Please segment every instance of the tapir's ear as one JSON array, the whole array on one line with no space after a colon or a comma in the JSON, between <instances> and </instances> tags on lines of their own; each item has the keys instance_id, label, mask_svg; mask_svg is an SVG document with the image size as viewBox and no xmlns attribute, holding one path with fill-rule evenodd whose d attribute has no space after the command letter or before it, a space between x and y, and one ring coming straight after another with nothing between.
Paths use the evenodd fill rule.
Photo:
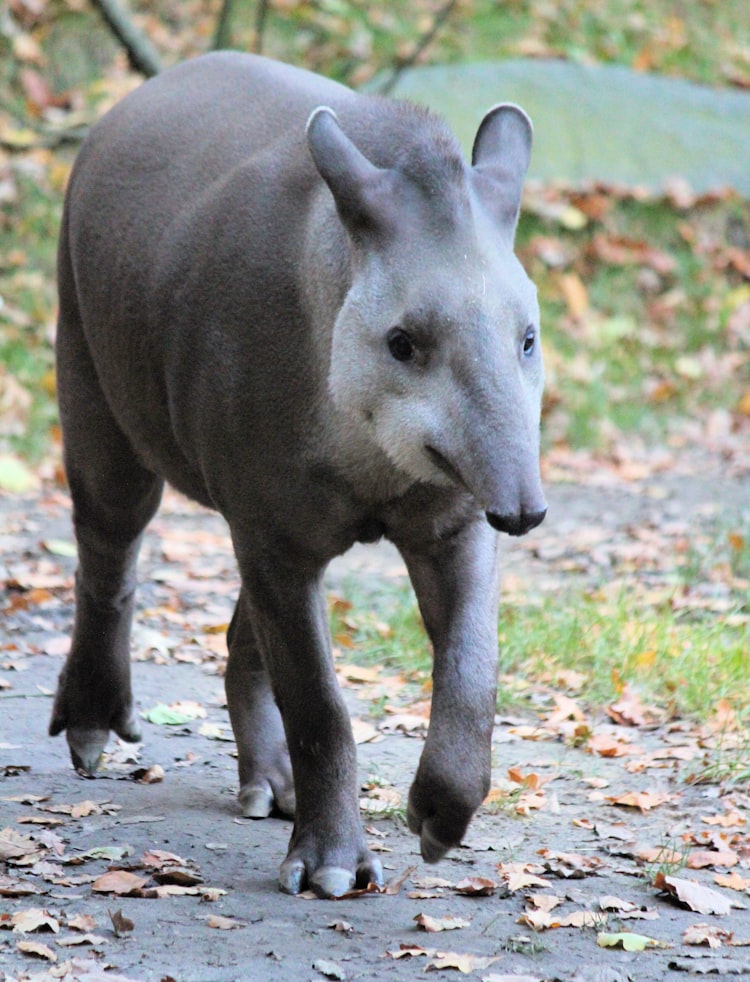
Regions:
<instances>
[{"instance_id":1,"label":"tapir's ear","mask_svg":"<svg viewBox=\"0 0 750 982\"><path fill-rule=\"evenodd\" d=\"M391 172L375 167L343 132L334 111L328 107L322 106L314 110L307 123L306 130L307 142L316 167L330 189L342 220L350 231L355 235L369 229L376 229L387 220L389 197L388 188Z\"/></svg>"},{"instance_id":2,"label":"tapir's ear","mask_svg":"<svg viewBox=\"0 0 750 982\"><path fill-rule=\"evenodd\" d=\"M520 209L523 182L529 165L533 138L533 129L530 119L520 107L508 103L495 106L485 116L480 125L475 138L472 154L472 162L475 188L485 205L502 227L508 231L511 239L514 235Z\"/></svg>"}]
</instances>

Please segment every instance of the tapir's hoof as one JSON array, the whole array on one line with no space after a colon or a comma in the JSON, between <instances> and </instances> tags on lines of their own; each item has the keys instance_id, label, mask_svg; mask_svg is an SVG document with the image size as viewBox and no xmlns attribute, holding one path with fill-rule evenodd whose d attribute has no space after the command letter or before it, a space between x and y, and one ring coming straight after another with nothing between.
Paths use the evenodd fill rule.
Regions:
<instances>
[{"instance_id":1,"label":"tapir's hoof","mask_svg":"<svg viewBox=\"0 0 750 982\"><path fill-rule=\"evenodd\" d=\"M238 795L238 799L242 810L243 818L262 819L268 817L273 809L274 803L273 795L268 789L260 787L242 787Z\"/></svg>"},{"instance_id":2,"label":"tapir's hoof","mask_svg":"<svg viewBox=\"0 0 750 982\"><path fill-rule=\"evenodd\" d=\"M461 843L447 842L432 831L432 822L430 818L423 819L419 817L410 802L407 811L407 822L411 831L420 836L420 849L422 857L427 863L437 863L453 846Z\"/></svg>"},{"instance_id":3,"label":"tapir's hoof","mask_svg":"<svg viewBox=\"0 0 750 982\"><path fill-rule=\"evenodd\" d=\"M94 775L99 765L103 751L109 737L109 730L72 727L68 727L66 735L73 765L76 770L87 775Z\"/></svg>"},{"instance_id":4,"label":"tapir's hoof","mask_svg":"<svg viewBox=\"0 0 750 982\"><path fill-rule=\"evenodd\" d=\"M309 886L316 894L325 898L332 897L339 897L348 892L355 886L356 876L348 870L340 867L330 866L324 866L319 869L310 877Z\"/></svg>"},{"instance_id":5,"label":"tapir's hoof","mask_svg":"<svg viewBox=\"0 0 750 982\"><path fill-rule=\"evenodd\" d=\"M283 792L275 796L271 790L266 787L254 785L245 785L239 790L238 797L244 818L261 819L268 817L275 810L289 817L294 817L296 804L294 790Z\"/></svg>"},{"instance_id":6,"label":"tapir's hoof","mask_svg":"<svg viewBox=\"0 0 750 982\"><path fill-rule=\"evenodd\" d=\"M381 864L377 859L371 858L359 867L356 874L346 868L335 866L322 866L308 877L304 862L300 859L290 858L283 863L280 869L280 887L283 892L296 895L307 887L323 898L335 898L343 896L356 886L365 887L371 882L380 888L383 884L383 876Z\"/></svg>"},{"instance_id":7,"label":"tapir's hoof","mask_svg":"<svg viewBox=\"0 0 750 982\"><path fill-rule=\"evenodd\" d=\"M451 844L446 844L433 835L429 826L429 822L424 822L422 828L420 835L420 849L422 857L426 863L435 863L444 857L451 847Z\"/></svg>"}]
</instances>

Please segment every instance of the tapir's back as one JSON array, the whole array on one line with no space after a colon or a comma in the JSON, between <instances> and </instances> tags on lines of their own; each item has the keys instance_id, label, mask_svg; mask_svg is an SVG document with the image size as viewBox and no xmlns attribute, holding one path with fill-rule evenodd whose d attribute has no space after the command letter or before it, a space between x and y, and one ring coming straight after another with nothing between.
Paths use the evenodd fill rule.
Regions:
<instances>
[{"instance_id":1,"label":"tapir's back","mask_svg":"<svg viewBox=\"0 0 750 982\"><path fill-rule=\"evenodd\" d=\"M79 287L85 289L86 270L97 265L97 252L107 265L108 257L137 255L141 268L150 266L160 247L160 241L176 218L199 205L202 197L237 167L271 153L266 169L269 189L295 170L314 181L315 172L304 142L304 124L312 109L322 103L342 104L357 98L349 89L316 75L263 58L226 51L186 62L146 83L121 102L96 125L82 149L73 172L67 200L68 233ZM264 189L248 187L249 194ZM96 281L100 280L102 269L99 265Z\"/></svg>"},{"instance_id":2,"label":"tapir's back","mask_svg":"<svg viewBox=\"0 0 750 982\"><path fill-rule=\"evenodd\" d=\"M141 86L96 124L76 161L67 195L59 255L60 318L58 357L61 372L81 330L110 411L145 462L198 499L208 500L192 473L199 466L194 458L231 439L226 415L215 401L220 392L237 416L237 399L252 396L258 437L263 442L265 421L280 422L279 392L298 384L300 401L311 398L310 344L300 306L299 269L312 201L323 186L305 143L305 123L312 109L324 102L342 107L361 98L333 81L259 57L222 52L186 62ZM199 410L210 400L215 404L210 415Z\"/></svg>"}]
</instances>

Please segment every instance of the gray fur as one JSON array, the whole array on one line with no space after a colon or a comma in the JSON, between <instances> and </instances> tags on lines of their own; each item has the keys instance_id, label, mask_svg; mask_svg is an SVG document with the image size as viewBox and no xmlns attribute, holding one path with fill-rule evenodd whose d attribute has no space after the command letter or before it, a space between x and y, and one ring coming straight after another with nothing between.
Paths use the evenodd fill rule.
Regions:
<instances>
[{"instance_id":1,"label":"gray fur","mask_svg":"<svg viewBox=\"0 0 750 982\"><path fill-rule=\"evenodd\" d=\"M405 558L435 654L432 723L409 799L409 821L430 861L458 843L489 787L490 741L496 692L497 529L522 535L545 516L537 456L542 372L540 344L524 355L524 339L539 328L535 292L511 248L532 132L523 111L508 105L491 109L479 130L470 168L441 120L416 107L358 95L321 77L261 58L224 52L188 61L140 87L93 128L74 167L66 200L59 249L58 388L79 555L76 618L71 652L59 682L49 732L66 730L74 765L92 772L111 729L131 741L141 737L130 686L129 638L139 538L158 506L164 480L224 515L230 527L243 584L228 636L227 699L239 752L240 801L246 814L263 818L275 808L296 818L281 887L293 893L309 884L325 895L341 894L356 880L381 882L380 866L365 846L358 814L355 748L332 666L322 576L328 562L355 542L390 537ZM392 328L408 332L414 357L399 360L388 346Z\"/></svg>"}]
</instances>

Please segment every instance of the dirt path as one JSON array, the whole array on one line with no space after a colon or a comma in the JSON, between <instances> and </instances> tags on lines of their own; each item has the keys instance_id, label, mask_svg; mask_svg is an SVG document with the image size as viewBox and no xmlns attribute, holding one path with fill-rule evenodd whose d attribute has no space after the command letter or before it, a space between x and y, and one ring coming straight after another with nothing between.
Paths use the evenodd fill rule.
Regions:
<instances>
[{"instance_id":1,"label":"dirt path","mask_svg":"<svg viewBox=\"0 0 750 982\"><path fill-rule=\"evenodd\" d=\"M221 677L222 626L230 617L235 581L229 544L221 522L170 495L144 547L139 625L134 642L136 694L141 708L192 699L207 715L179 725L144 724L145 739L136 763L117 748L99 779L87 782L71 771L65 741L46 738L49 697L61 664L71 620L70 593L74 560L64 554L69 536L65 495L47 492L28 499L0 498L0 831L0 875L0 979L270 980L417 978L427 969L471 977L649 982L712 972L750 978L750 947L685 945L682 934L699 923L750 941L750 840L743 819L750 811L750 796L738 790L723 799L716 787L685 784L684 776L701 761L694 736L678 725L632 728L596 719L596 732L617 756L574 747L569 739L577 721L561 693L557 711L540 720L497 720L493 788L507 788L509 765L519 779L511 805L496 813L486 806L472 824L465 846L434 867L426 867L399 816L422 744L421 722L411 710L395 733L393 718L358 725L360 761L364 800L396 814L363 813L369 839L381 853L387 876L396 879L415 866L398 893L329 902L286 897L276 889L276 875L291 829L286 820L244 821L234 801L236 777ZM650 575L663 575L670 540L750 505L746 471L715 459L682 471L589 475L587 484L552 483L550 518L538 535L508 547L506 595L530 582L552 591L563 577L621 575L648 529L661 535ZM652 888L642 873L650 851L682 840L693 853L712 851L705 866L676 874L700 884L693 911ZM364 546L331 567L332 590L347 576L395 578L403 574L396 553ZM599 932L636 932L667 946L636 952L596 946ZM140 897L98 892L99 878L115 865L140 882ZM354 718L365 717L373 692L343 678ZM427 932L414 921L420 914L469 922L451 931ZM454 889L462 880L481 877L493 882L489 895L464 895ZM158 783L139 783L132 773L158 765L164 772ZM33 927L32 908L49 912L48 930L10 930ZM642 794L640 809L612 802L627 793ZM737 875L744 889L718 884L714 875ZM181 896L158 896L170 882L189 892ZM546 920L569 920L570 926L537 931ZM128 922L115 931L110 915L120 911Z\"/></svg>"}]
</instances>

